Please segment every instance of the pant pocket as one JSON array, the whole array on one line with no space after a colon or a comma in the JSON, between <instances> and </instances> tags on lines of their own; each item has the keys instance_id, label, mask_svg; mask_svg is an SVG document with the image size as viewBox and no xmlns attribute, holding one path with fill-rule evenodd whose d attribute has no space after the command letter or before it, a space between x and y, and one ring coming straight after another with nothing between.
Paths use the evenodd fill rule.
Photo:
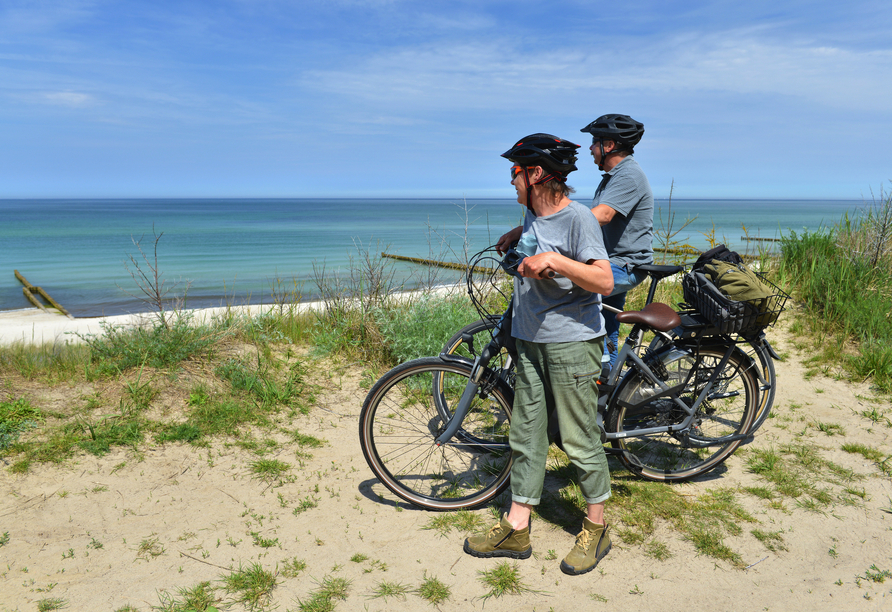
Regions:
<instances>
[{"instance_id":1,"label":"pant pocket","mask_svg":"<svg viewBox=\"0 0 892 612\"><path fill-rule=\"evenodd\" d=\"M573 377L575 379L577 388L580 388L584 386L593 384L597 379L600 373L600 369L596 371L579 374L574 374Z\"/></svg>"}]
</instances>

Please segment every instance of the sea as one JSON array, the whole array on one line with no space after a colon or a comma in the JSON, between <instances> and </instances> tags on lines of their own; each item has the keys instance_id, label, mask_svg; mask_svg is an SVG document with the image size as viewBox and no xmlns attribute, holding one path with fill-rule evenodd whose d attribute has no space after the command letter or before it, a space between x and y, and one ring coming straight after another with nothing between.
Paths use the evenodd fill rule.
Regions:
<instances>
[{"instance_id":1,"label":"sea","mask_svg":"<svg viewBox=\"0 0 892 612\"><path fill-rule=\"evenodd\" d=\"M522 221L523 207L511 199L294 199L0 199L0 312L31 307L14 272L45 291L75 317L95 317L151 310L141 289L157 277L168 298L177 299L187 308L273 303L293 299L312 299L320 294L319 286L349 286L350 276L384 253L405 257L454 262L495 243L502 234ZM674 242L706 250L712 238L740 252L772 247L782 235L816 231L836 225L844 216L861 214L867 205L861 200L743 200L673 199L656 201L655 228ZM426 266L386 258L393 281L409 288L430 276ZM459 281L459 272L445 272L435 281L445 283Z\"/></svg>"}]
</instances>

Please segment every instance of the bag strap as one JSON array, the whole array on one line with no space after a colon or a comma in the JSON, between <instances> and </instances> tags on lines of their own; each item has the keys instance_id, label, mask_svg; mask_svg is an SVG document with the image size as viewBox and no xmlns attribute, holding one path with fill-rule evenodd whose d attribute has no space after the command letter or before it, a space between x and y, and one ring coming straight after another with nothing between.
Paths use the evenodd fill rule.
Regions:
<instances>
[{"instance_id":1,"label":"bag strap","mask_svg":"<svg viewBox=\"0 0 892 612\"><path fill-rule=\"evenodd\" d=\"M738 253L727 248L723 243L713 248L706 251L700 255L693 265L692 270L698 271L702 272L705 265L712 263L712 260L718 260L724 262L735 264L743 264L743 259Z\"/></svg>"}]
</instances>

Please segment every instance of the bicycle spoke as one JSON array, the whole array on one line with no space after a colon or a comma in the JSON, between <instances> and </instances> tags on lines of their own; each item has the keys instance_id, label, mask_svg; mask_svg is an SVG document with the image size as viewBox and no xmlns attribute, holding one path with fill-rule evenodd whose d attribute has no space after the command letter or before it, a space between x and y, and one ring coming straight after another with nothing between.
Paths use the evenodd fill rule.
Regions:
<instances>
[{"instance_id":1,"label":"bicycle spoke","mask_svg":"<svg viewBox=\"0 0 892 612\"><path fill-rule=\"evenodd\" d=\"M470 411L455 436L439 447L434 441L443 430L455 404L462 395L470 377L470 364L448 364L436 358L428 358L400 366L384 377L370 392L361 416L360 435L367 461L384 484L402 498L422 506L439 509L468 507L486 502L506 486L511 463L510 449L507 444L510 414L510 390L499 386L488 390L486 399L475 395Z\"/></svg>"},{"instance_id":2,"label":"bicycle spoke","mask_svg":"<svg viewBox=\"0 0 892 612\"><path fill-rule=\"evenodd\" d=\"M681 424L689 416L669 398L656 398L647 402L649 390L654 387L638 373L632 373L623 381L609 410L608 419L610 430L628 432L631 436L613 443L636 457L641 466L627 460L627 467L642 476L656 480L686 480L718 466L740 445L739 440L707 446L699 442L721 442L723 438L746 431L753 418L757 394L755 378L742 367L739 355L733 354L708 391L709 399L700 404L687 431L682 432L635 435L634 430L650 427L662 427ZM689 407L693 406L724 357L724 350L703 349L695 359L691 356L681 357L670 365L670 371L681 380L689 380L688 387L679 397ZM629 405L637 406L631 415Z\"/></svg>"}]
</instances>

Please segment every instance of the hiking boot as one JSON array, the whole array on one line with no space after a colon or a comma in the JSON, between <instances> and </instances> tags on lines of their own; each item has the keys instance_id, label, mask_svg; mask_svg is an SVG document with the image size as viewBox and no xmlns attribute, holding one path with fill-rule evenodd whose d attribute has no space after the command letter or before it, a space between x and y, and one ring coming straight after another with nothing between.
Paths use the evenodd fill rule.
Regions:
<instances>
[{"instance_id":1,"label":"hiking boot","mask_svg":"<svg viewBox=\"0 0 892 612\"><path fill-rule=\"evenodd\" d=\"M578 534L575 546L561 563L561 570L565 573L571 575L577 575L586 573L594 569L600 560L610 551L611 541L608 532L608 525L602 525L591 522L588 518L584 518L582 531Z\"/></svg>"},{"instance_id":2,"label":"hiking boot","mask_svg":"<svg viewBox=\"0 0 892 612\"><path fill-rule=\"evenodd\" d=\"M508 557L516 559L525 559L530 557L532 553L529 535L530 531L529 526L523 529L514 529L507 519L506 513L501 519L500 523L492 527L487 535L479 535L466 539L463 548L465 552L473 556L485 558L498 557Z\"/></svg>"}]
</instances>

